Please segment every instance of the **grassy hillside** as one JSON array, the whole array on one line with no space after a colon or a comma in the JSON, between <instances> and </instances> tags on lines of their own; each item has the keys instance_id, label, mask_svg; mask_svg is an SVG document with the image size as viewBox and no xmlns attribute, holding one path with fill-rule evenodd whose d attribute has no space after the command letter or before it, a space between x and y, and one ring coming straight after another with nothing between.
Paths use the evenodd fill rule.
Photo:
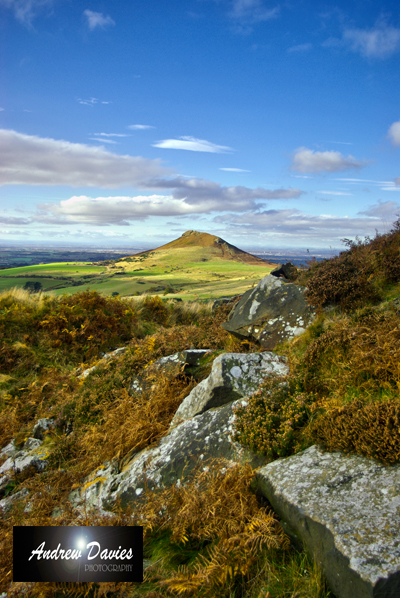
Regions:
<instances>
[{"instance_id":1,"label":"grassy hillside","mask_svg":"<svg viewBox=\"0 0 400 598\"><path fill-rule=\"evenodd\" d=\"M222 474L219 462L208 472L199 472L189 485L150 495L140 510L118 509L107 519L93 513L83 517L68 505L67 497L71 489L81 484L86 475L111 458L123 459L127 454L158 442L165 433L179 404L197 382L207 376L215 356L224 351L253 352L260 348L233 339L219 324L227 318L226 307L212 313L210 303L164 302L158 297L143 296L134 301L87 291L63 297L15 291L0 294L0 432L3 446L13 437L21 445L40 417L56 417L57 429L46 436L50 467L42 473L16 474L4 492L10 496L25 488L30 495L2 516L0 591L7 591L9 596L73 596L145 598L192 596L242 598L327 598L332 595L306 553L290 548L275 516L251 491L252 470L238 466ZM276 352L288 356L291 371L285 379L268 381L250 398L248 408L237 410L236 439L272 459L290 455L317 442L329 450L359 453L391 464L400 462L400 220L388 234L352 243L336 258L312 264L297 280L307 287L307 296L320 315L304 334L276 348ZM145 556L154 562L141 586L133 584L10 584L12 549L12 525L145 525ZM142 399L127 392L132 376L143 374L145 367L159 357L190 347L212 349L199 368L189 374L167 374L150 379L149 391ZM101 361L102 353L123 345L128 348L117 360ZM99 368L83 380L78 378L83 369L97 363ZM50 516L56 507L60 509L58 517ZM153 256L145 255L136 259L151 260Z\"/></svg>"},{"instance_id":2,"label":"grassy hillside","mask_svg":"<svg viewBox=\"0 0 400 598\"><path fill-rule=\"evenodd\" d=\"M23 288L27 282L40 282L44 291L57 295L76 293L78 286L82 289L95 290L106 295L118 293L122 296L133 296L145 293L151 295L162 294L166 297L182 298L188 300L213 298L242 293L271 271L276 266L249 254L212 235L190 231L180 238L156 249L118 260L112 260L95 264L75 262L32 266L0 270L0 291L16 287Z\"/></svg>"}]
</instances>

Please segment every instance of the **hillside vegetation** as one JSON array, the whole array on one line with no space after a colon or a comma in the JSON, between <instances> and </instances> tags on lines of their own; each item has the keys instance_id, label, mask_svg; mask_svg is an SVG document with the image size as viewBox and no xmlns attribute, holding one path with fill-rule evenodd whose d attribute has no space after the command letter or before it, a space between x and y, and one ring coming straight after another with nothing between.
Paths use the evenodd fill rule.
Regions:
<instances>
[{"instance_id":1,"label":"hillside vegetation","mask_svg":"<svg viewBox=\"0 0 400 598\"><path fill-rule=\"evenodd\" d=\"M276 265L251 255L237 248L216 236L195 231L187 231L182 237L156 249L120 259L91 263L74 262L38 265L0 270L0 291L17 287L39 284L43 291L56 295L72 294L81 289L95 290L105 295L137 296L145 293L151 295L161 294L167 297L181 298L186 300L207 299L244 292L249 287L271 271Z\"/></svg>"},{"instance_id":2,"label":"hillside vegetation","mask_svg":"<svg viewBox=\"0 0 400 598\"><path fill-rule=\"evenodd\" d=\"M327 598L332 595L307 555L290 547L274 513L251 492L252 470L243 466L222 469L217 461L209 472L198 471L186 487L151 493L140 509L117 509L105 519L91 512L82 517L67 501L70 490L82 484L86 475L111 458L123 459L130 453L158 442L166 432L179 403L199 381L208 375L213 358L223 351L254 352L260 348L235 340L219 326L228 317L226 306L212 312L210 303L164 301L159 297L143 296L133 300L87 291L59 297L17 290L0 294L0 428L3 447L13 437L21 446L40 417L56 417L57 428L45 437L50 467L42 473L15 474L4 493L9 496L26 487L30 494L2 516L0 591L7 591L9 596L108 596L159 598L165 596L198 596L236 598ZM277 353L287 355L291 372L283 379L267 380L250 399L248 407L237 410L236 439L273 460L318 443L331 450L354 452L392 464L400 461L400 220L388 234L350 243L338 257L311 265L299 274L297 282L307 286L307 300L318 308L319 316L304 334L276 348ZM144 525L145 557L153 561L141 584L10 584L12 564L12 525L109 525ZM151 377L143 398L128 393L130 381L158 358L191 347L214 350L192 373ZM103 353L121 346L128 348L117 360L102 360ZM85 379L77 376L94 363L99 366Z\"/></svg>"}]
</instances>

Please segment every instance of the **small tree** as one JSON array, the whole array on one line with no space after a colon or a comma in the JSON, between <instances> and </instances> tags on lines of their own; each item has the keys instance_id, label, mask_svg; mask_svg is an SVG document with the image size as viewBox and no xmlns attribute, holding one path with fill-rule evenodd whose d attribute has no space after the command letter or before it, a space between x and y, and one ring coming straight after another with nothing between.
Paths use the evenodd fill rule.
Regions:
<instances>
[{"instance_id":1,"label":"small tree","mask_svg":"<svg viewBox=\"0 0 400 598\"><path fill-rule=\"evenodd\" d=\"M42 289L42 285L40 282L36 281L27 281L24 286L23 288L31 293L37 293L41 291Z\"/></svg>"}]
</instances>

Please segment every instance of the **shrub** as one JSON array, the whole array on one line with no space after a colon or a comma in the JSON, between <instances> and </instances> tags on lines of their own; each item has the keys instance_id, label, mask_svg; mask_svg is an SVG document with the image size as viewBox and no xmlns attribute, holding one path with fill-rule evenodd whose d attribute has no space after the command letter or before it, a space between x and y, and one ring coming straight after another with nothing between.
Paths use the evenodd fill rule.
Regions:
<instances>
[{"instance_id":1,"label":"shrub","mask_svg":"<svg viewBox=\"0 0 400 598\"><path fill-rule=\"evenodd\" d=\"M289 377L270 377L265 380L257 392L249 397L247 406L240 406L236 408L236 415L234 440L247 446L255 452L264 454L272 459L287 456L303 448L300 431L308 421L315 402L315 396L310 393L306 394L301 392L299 383Z\"/></svg>"},{"instance_id":2,"label":"shrub","mask_svg":"<svg viewBox=\"0 0 400 598\"><path fill-rule=\"evenodd\" d=\"M80 362L96 355L102 350L106 350L132 338L134 327L138 321L135 311L129 306L117 298L107 298L94 291L85 291L69 296L64 296L55 306L52 312L47 314L37 325L39 329L45 330L53 347L59 347L71 355L79 353Z\"/></svg>"},{"instance_id":3,"label":"shrub","mask_svg":"<svg viewBox=\"0 0 400 598\"><path fill-rule=\"evenodd\" d=\"M400 461L400 401L395 399L383 401L377 401L367 404L358 398L349 404L332 410L318 418L311 426L309 431L311 439L321 443L330 451L353 452L388 463L396 463Z\"/></svg>"}]
</instances>

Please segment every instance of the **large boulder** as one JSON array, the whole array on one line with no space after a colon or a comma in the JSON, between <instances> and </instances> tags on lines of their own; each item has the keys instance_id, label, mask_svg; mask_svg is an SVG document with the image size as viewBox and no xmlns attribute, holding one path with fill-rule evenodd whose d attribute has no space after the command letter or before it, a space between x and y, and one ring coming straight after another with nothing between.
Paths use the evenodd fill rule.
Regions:
<instances>
[{"instance_id":1,"label":"large boulder","mask_svg":"<svg viewBox=\"0 0 400 598\"><path fill-rule=\"evenodd\" d=\"M270 274L263 278L254 289L247 291L229 314L228 321L222 324L223 328L238 338L251 340L260 343L265 349L273 350L279 342L291 338L304 332L307 326L313 321L315 314L311 306L307 304L304 295L305 288L290 282L282 277L277 277Z\"/></svg>"},{"instance_id":2,"label":"large boulder","mask_svg":"<svg viewBox=\"0 0 400 598\"><path fill-rule=\"evenodd\" d=\"M179 407L171 423L171 427L202 413L211 408L217 407L242 397L247 396L255 392L266 377L272 375L284 375L288 373L288 366L284 363L287 359L270 352L248 354L228 353L219 355L213 362L210 375L198 384L183 401Z\"/></svg>"},{"instance_id":3,"label":"large boulder","mask_svg":"<svg viewBox=\"0 0 400 598\"><path fill-rule=\"evenodd\" d=\"M315 446L296 455L275 461L259 469L256 477L259 490L268 500L277 514L282 518L287 532L304 543L323 570L331 588L337 598L397 598L400 594L400 465L386 466L376 461L357 455L345 455L339 452L327 453Z\"/></svg>"},{"instance_id":4,"label":"large boulder","mask_svg":"<svg viewBox=\"0 0 400 598\"><path fill-rule=\"evenodd\" d=\"M160 442L158 446L146 449L133 456L130 461L118 464L114 461L104 465L87 478L83 486L70 495L71 502L77 506L84 504L86 508L95 508L103 512L110 508L118 501L123 505L132 504L143 499L147 490L185 483L196 466L206 467L209 459L222 457L231 462L249 462L254 468L265 464L266 459L255 454L232 440L233 424L235 418L234 406L244 402L243 398L220 407L213 409L184 422L170 431Z\"/></svg>"}]
</instances>

